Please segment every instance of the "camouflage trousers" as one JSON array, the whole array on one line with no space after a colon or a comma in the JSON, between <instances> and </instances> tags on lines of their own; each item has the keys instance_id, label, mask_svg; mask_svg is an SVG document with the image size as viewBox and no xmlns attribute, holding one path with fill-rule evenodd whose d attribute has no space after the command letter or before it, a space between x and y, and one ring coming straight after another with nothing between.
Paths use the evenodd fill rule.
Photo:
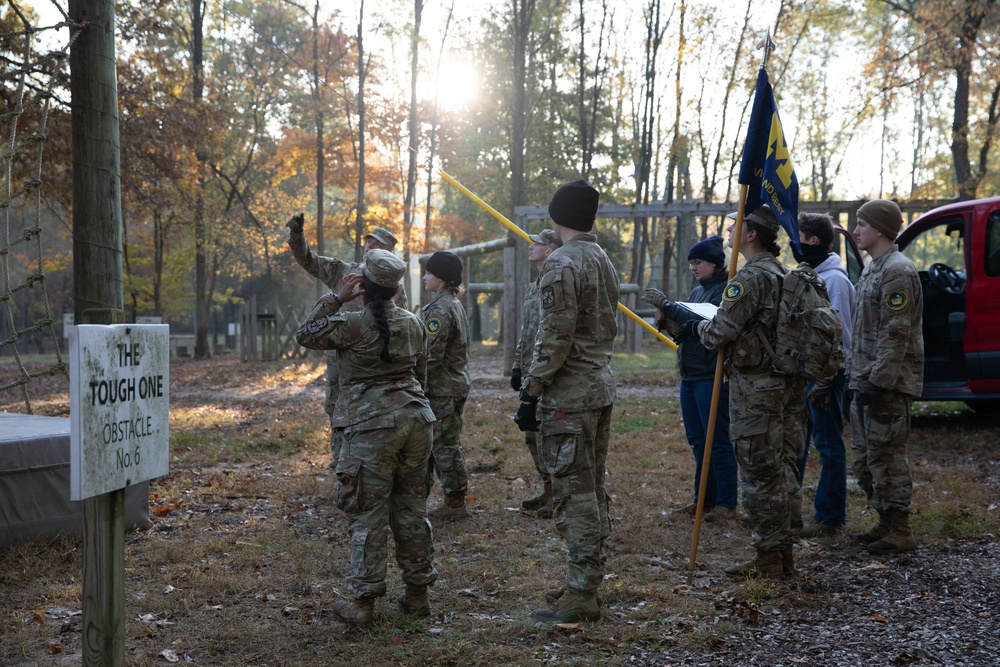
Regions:
<instances>
[{"instance_id":1,"label":"camouflage trousers","mask_svg":"<svg viewBox=\"0 0 1000 667\"><path fill-rule=\"evenodd\" d=\"M324 409L330 419L331 424L330 445L332 456L332 467L336 467L343 442L342 429L334 425L334 413L336 404L340 394L339 387L340 382L336 351L325 351L327 365Z\"/></svg>"},{"instance_id":2,"label":"camouflage trousers","mask_svg":"<svg viewBox=\"0 0 1000 667\"><path fill-rule=\"evenodd\" d=\"M413 403L405 407L344 429L344 443L337 469L337 506L349 516L350 574L347 579L348 591L353 597L385 596L389 531L393 534L396 560L405 583L427 586L435 581L438 574L432 563L434 553L431 526L426 514L426 472L432 437L433 414L427 409Z\"/></svg>"},{"instance_id":3,"label":"camouflage trousers","mask_svg":"<svg viewBox=\"0 0 1000 667\"><path fill-rule=\"evenodd\" d=\"M539 432L525 432L525 443L540 479L545 485L551 482L551 476L541 456L540 440L541 441Z\"/></svg>"},{"instance_id":4,"label":"camouflage trousers","mask_svg":"<svg viewBox=\"0 0 1000 667\"><path fill-rule=\"evenodd\" d=\"M747 375L733 373L730 385L730 432L740 470L743 505L753 525L752 544L757 551L780 551L792 543L794 530L802 527L801 490L797 472L797 462L804 451L806 410L804 381L799 378L762 374Z\"/></svg>"},{"instance_id":5,"label":"camouflage trousers","mask_svg":"<svg viewBox=\"0 0 1000 667\"><path fill-rule=\"evenodd\" d=\"M610 534L609 501L605 488L606 461L609 445L613 404L602 408L578 413L565 413L539 409L541 445L541 456L551 476L554 525L567 544L567 570L564 583L577 590L595 592L603 580L606 557L605 543Z\"/></svg>"},{"instance_id":6,"label":"camouflage trousers","mask_svg":"<svg viewBox=\"0 0 1000 667\"><path fill-rule=\"evenodd\" d=\"M856 395L851 404L851 465L860 487L864 490L870 503L877 511L896 510L910 513L912 494L912 480L906 449L910 426L912 396L896 392L886 391L880 397L878 402L865 406L858 404Z\"/></svg>"},{"instance_id":7,"label":"camouflage trousers","mask_svg":"<svg viewBox=\"0 0 1000 667\"><path fill-rule=\"evenodd\" d=\"M433 487L435 472L445 494L467 493L468 487L467 472L461 442L465 397L433 396L428 398L437 420L434 424L434 435L429 467L427 473L426 487L428 495Z\"/></svg>"}]
</instances>

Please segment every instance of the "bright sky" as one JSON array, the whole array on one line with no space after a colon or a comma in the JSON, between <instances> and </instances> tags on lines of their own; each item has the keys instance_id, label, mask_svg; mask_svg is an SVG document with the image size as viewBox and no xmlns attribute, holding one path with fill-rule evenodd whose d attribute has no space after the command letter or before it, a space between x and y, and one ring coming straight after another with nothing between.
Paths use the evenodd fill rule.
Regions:
<instances>
[{"instance_id":1,"label":"bright sky","mask_svg":"<svg viewBox=\"0 0 1000 667\"><path fill-rule=\"evenodd\" d=\"M456 38L451 43L458 43L458 34L473 32L479 18L488 7L497 6L498 0L426 0L421 31L427 40L429 52L424 53L425 62L436 62L449 8L455 12L448 32ZM859 134L853 139L852 152L841 171L835 196L857 197L879 195L881 153L878 129L866 134ZM396 44L390 43L378 26L393 11L408 17L412 4L407 0L384 1L366 0L365 5L369 50L379 53L388 61L394 59L399 62L398 85L408 88L408 41L396 38ZM436 82L440 99L453 107L465 107L478 93L479 75L472 60L446 48ZM780 0L760 0L752 5L751 21L756 35L761 36L776 18ZM643 3L633 0L616 5L616 20L633 26L632 34L641 35L643 31L641 9ZM779 108L794 162L797 125L791 106L780 101L789 98L786 91L778 90ZM328 10L340 10L346 29L356 24L360 0L324 0ZM52 0L20 0L26 4L33 2L44 24L52 24L62 19ZM717 6L720 15L742 21L743 8L730 0L704 0ZM831 80L833 99L850 99L851 81L848 74ZM909 189L909 175L897 173L891 175L883 187L888 192L895 183L904 195ZM905 140L897 149L904 152L900 162L908 164L910 156L904 151L912 151ZM837 72L857 70L848 59ZM664 14L670 11L671 0L664 0ZM55 0L62 7L67 7L67 0ZM642 45L640 39L628 41ZM804 176L801 170L797 169L801 180ZM220 3L225 0L209 0Z\"/></svg>"}]
</instances>

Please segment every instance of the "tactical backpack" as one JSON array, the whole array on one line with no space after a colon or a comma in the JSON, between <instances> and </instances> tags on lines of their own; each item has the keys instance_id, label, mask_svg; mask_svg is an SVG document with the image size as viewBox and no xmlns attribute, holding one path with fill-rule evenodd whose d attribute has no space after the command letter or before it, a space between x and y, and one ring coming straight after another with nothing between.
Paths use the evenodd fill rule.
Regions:
<instances>
[{"instance_id":1,"label":"tactical backpack","mask_svg":"<svg viewBox=\"0 0 1000 667\"><path fill-rule=\"evenodd\" d=\"M811 383L834 375L843 368L844 358L842 322L837 310L832 307L824 282L814 269L804 262L783 277L780 292L775 342L773 348L759 328L760 338L771 359L773 373L781 375L801 376Z\"/></svg>"}]
</instances>

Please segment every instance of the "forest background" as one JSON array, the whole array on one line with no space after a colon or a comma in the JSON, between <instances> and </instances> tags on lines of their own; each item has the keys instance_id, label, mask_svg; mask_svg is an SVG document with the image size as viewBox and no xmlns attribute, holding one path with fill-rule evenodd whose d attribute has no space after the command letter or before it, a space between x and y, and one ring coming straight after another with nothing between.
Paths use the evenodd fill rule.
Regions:
<instances>
[{"instance_id":1,"label":"forest background","mask_svg":"<svg viewBox=\"0 0 1000 667\"><path fill-rule=\"evenodd\" d=\"M394 0L342 3L314 0L123 0L116 5L126 317L153 315L195 335L195 356L208 357L234 319L237 306L254 296L262 310L311 304L321 287L305 280L287 250L285 220L305 210L307 238L319 254L359 260L364 231L386 226L402 240L397 252L412 263L420 253L494 239L507 233L496 221L437 175L442 168L510 219L516 206L546 204L559 183L585 177L600 190L605 204L638 204L685 199L732 203L760 53L753 46L768 28L778 45L768 65L804 201L877 197L912 199L968 198L998 194L997 158L993 143L1000 112L1000 8L995 0L749 0L738 2L571 0ZM48 296L53 313L72 312L72 229L69 80L60 83L46 126L43 229ZM678 224L692 224L698 237L722 232L719 219L600 220L596 230L626 282L688 285L686 269L653 259L672 256ZM4 104L11 109L20 17L9 1L0 20ZM40 28L61 21L65 1L14 2ZM472 259L471 274L479 282L502 281L502 259L495 253ZM40 307L29 291L13 297L28 322ZM68 35L64 27L39 33L51 49ZM28 135L41 119L27 111L17 131ZM25 210L11 220L31 224Z\"/></svg>"}]
</instances>

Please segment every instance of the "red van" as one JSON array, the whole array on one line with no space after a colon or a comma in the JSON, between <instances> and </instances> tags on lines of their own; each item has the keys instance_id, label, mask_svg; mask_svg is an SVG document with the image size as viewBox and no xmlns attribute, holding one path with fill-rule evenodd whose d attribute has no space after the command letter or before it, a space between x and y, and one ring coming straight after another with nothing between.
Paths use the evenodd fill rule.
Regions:
<instances>
[{"instance_id":1,"label":"red van","mask_svg":"<svg viewBox=\"0 0 1000 667\"><path fill-rule=\"evenodd\" d=\"M924 385L920 400L962 400L977 411L1000 410L1000 197L952 203L935 209L921 216L903 228L897 240L900 250L916 265L923 287L923 329L925 353ZM855 282L863 264L853 238L839 227L838 235L846 236L848 273Z\"/></svg>"}]
</instances>

